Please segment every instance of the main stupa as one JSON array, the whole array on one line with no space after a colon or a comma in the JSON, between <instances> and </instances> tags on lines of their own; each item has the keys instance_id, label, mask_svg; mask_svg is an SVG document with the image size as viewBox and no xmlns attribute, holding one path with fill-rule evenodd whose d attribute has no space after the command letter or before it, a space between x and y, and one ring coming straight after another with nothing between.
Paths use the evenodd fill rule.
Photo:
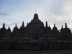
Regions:
<instances>
[{"instance_id":1,"label":"main stupa","mask_svg":"<svg viewBox=\"0 0 72 54\"><path fill-rule=\"evenodd\" d=\"M29 24L28 22L27 28L28 28L33 32L37 32L41 31L44 26L43 22L40 20L37 13L35 13L33 18Z\"/></svg>"}]
</instances>

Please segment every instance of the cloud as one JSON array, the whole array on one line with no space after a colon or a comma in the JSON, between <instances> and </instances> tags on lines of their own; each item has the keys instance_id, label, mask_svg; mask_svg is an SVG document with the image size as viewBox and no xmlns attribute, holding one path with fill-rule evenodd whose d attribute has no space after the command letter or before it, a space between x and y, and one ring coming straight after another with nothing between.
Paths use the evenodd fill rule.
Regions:
<instances>
[{"instance_id":1,"label":"cloud","mask_svg":"<svg viewBox=\"0 0 72 54\"><path fill-rule=\"evenodd\" d=\"M0 16L7 16L9 14L7 13L0 13Z\"/></svg>"}]
</instances>

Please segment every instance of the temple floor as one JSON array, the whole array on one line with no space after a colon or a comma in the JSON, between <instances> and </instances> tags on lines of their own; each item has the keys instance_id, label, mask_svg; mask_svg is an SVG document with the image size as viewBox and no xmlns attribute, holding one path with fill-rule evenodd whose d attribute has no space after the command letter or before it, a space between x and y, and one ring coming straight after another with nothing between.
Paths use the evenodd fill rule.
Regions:
<instances>
[{"instance_id":1,"label":"temple floor","mask_svg":"<svg viewBox=\"0 0 72 54\"><path fill-rule=\"evenodd\" d=\"M9 50L0 50L0 54L72 54L72 50L61 50L49 51L21 51Z\"/></svg>"}]
</instances>

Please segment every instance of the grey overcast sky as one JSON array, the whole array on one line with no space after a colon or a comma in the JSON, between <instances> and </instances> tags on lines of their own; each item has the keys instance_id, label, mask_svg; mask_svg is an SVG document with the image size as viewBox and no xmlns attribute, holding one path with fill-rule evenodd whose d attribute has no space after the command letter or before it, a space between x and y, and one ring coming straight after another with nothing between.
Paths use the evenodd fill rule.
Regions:
<instances>
[{"instance_id":1,"label":"grey overcast sky","mask_svg":"<svg viewBox=\"0 0 72 54\"><path fill-rule=\"evenodd\" d=\"M60 29L62 24L63 26L65 22L67 23L69 28L72 28L72 0L0 0L0 28L1 28L3 23L6 23L6 27L10 26L12 29L16 23L17 23L20 28L22 21L26 22L25 23L25 27L26 26L28 21L29 23L33 18L34 13L38 13L39 17L40 20L44 22L45 25L45 21L48 21L48 24L52 25L50 26L53 27L54 22L58 28L59 29Z\"/></svg>"}]
</instances>

